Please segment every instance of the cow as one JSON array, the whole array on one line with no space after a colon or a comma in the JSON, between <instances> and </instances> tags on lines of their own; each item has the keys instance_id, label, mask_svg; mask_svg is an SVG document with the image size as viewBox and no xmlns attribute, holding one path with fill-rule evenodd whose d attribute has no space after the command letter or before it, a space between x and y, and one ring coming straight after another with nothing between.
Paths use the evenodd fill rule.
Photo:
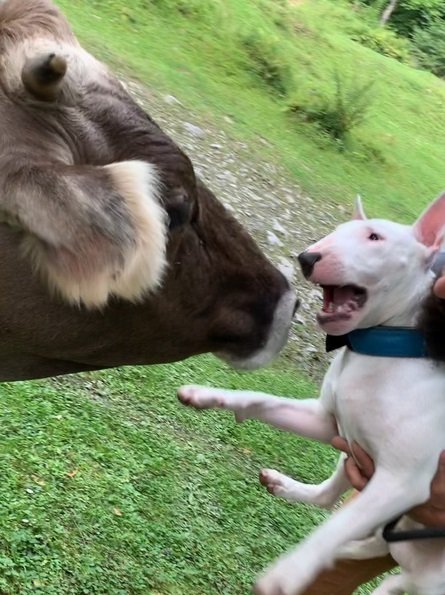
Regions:
<instances>
[{"instance_id":1,"label":"cow","mask_svg":"<svg viewBox=\"0 0 445 595\"><path fill-rule=\"evenodd\" d=\"M175 361L206 352L214 353L235 367L254 368L268 363L285 344L296 305L296 296L283 275L268 261L249 235L196 175L190 160L130 96L108 69L82 48L59 9L50 0L2 0L0 8L0 381L23 380L126 365L143 365Z\"/></svg>"}]
</instances>

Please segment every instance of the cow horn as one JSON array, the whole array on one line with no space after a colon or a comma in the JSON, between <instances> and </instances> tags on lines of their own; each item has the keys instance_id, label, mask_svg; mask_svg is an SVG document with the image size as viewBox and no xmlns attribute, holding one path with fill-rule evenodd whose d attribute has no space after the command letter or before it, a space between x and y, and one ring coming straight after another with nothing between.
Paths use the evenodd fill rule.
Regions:
<instances>
[{"instance_id":1,"label":"cow horn","mask_svg":"<svg viewBox=\"0 0 445 595\"><path fill-rule=\"evenodd\" d=\"M22 81L26 89L39 100L46 101L55 101L62 82L67 70L67 63L64 57L51 52L50 54L41 55L36 58L31 58L26 61L22 71Z\"/></svg>"}]
</instances>

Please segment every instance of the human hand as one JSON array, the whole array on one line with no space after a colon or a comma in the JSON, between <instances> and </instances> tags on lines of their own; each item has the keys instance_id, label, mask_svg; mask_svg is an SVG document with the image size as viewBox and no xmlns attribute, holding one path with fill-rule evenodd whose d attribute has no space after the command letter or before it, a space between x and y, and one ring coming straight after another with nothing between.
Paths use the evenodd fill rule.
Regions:
<instances>
[{"instance_id":1,"label":"human hand","mask_svg":"<svg viewBox=\"0 0 445 595\"><path fill-rule=\"evenodd\" d=\"M414 508L409 512L409 516L414 520L427 526L445 526L445 450L440 455L437 471L432 480L429 500L422 504ZM374 463L367 453L355 441L350 446L345 439L338 436L332 440L332 445L339 450L343 451L348 455L345 464L345 470L348 478L351 484L356 490L361 491L365 486L374 472ZM444 299L445 297L445 277L444 279Z\"/></svg>"},{"instance_id":2,"label":"human hand","mask_svg":"<svg viewBox=\"0 0 445 595\"><path fill-rule=\"evenodd\" d=\"M360 491L364 488L374 473L375 470L373 461L366 452L361 447L355 440L351 445L344 438L337 436L333 438L331 443L335 448L347 454L347 457L344 464L346 474L353 488Z\"/></svg>"},{"instance_id":3,"label":"human hand","mask_svg":"<svg viewBox=\"0 0 445 595\"><path fill-rule=\"evenodd\" d=\"M440 277L436 280L436 281L433 287L433 291L436 296L442 299L445 299L445 275Z\"/></svg>"}]
</instances>

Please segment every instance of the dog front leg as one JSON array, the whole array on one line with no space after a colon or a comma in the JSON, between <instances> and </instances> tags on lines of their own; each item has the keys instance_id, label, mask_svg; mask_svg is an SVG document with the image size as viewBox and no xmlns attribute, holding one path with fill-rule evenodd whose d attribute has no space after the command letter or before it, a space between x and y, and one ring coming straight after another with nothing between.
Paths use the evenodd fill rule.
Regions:
<instances>
[{"instance_id":1,"label":"dog front leg","mask_svg":"<svg viewBox=\"0 0 445 595\"><path fill-rule=\"evenodd\" d=\"M277 428L298 434L305 437L329 443L338 432L334 417L325 409L320 400L316 399L306 399L302 400L279 397L257 392L230 390L191 385L181 387L178 391L178 398L182 403L199 409L210 408L223 408L233 412L237 421L240 422L246 419L257 419Z\"/></svg>"},{"instance_id":2,"label":"dog front leg","mask_svg":"<svg viewBox=\"0 0 445 595\"><path fill-rule=\"evenodd\" d=\"M257 582L254 588L255 595L298 595L308 587L321 570L331 565L343 545L350 541L364 538L380 526L417 504L427 499L429 491L429 481L420 481L416 475L401 478L394 477L394 473L378 468L372 479L362 493L345 506L333 514L322 526L317 529L295 550L283 556L274 563Z\"/></svg>"},{"instance_id":3,"label":"dog front leg","mask_svg":"<svg viewBox=\"0 0 445 595\"><path fill-rule=\"evenodd\" d=\"M319 484L306 484L295 480L273 469L263 469L260 473L260 481L267 489L271 493L276 496L282 497L290 502L306 502L324 508L330 509L338 500L341 495L350 487L350 483L346 475L344 467L344 461L346 456L342 454L339 459L335 472L326 480Z\"/></svg>"}]
</instances>

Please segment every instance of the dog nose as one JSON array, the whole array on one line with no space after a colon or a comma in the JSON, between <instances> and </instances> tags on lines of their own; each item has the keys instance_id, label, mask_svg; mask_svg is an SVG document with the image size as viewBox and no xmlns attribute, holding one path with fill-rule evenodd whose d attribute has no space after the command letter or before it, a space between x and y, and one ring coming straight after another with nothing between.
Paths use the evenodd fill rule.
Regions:
<instances>
[{"instance_id":1,"label":"dog nose","mask_svg":"<svg viewBox=\"0 0 445 595\"><path fill-rule=\"evenodd\" d=\"M304 251L298 255L298 260L300 264L303 274L305 278L309 278L312 274L315 263L321 260L322 256L319 252L312 252Z\"/></svg>"}]
</instances>

